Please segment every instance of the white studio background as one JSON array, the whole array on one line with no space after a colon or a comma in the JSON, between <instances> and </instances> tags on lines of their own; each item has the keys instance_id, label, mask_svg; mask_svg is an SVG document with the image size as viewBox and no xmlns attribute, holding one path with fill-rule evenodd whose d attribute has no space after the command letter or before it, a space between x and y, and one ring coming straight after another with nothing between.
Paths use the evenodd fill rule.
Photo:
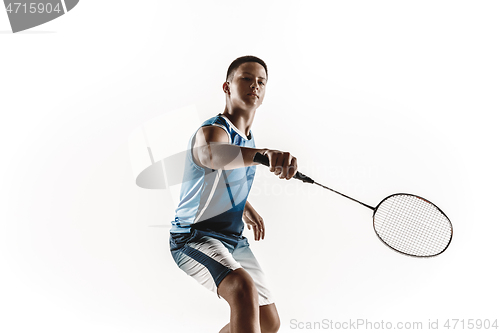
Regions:
<instances>
[{"instance_id":1,"label":"white studio background","mask_svg":"<svg viewBox=\"0 0 500 333\"><path fill-rule=\"evenodd\" d=\"M259 110L253 127L258 146L287 150L298 157L300 170L319 182L373 205L391 193L406 192L422 195L442 208L453 222L455 235L449 249L439 257L423 260L400 255L384 246L373 233L370 210L317 186L275 178L261 166L249 200L267 222L266 240L251 243L273 289L282 323L280 332L296 332L290 322L369 320L376 322L421 321L455 319L498 319L498 235L500 231L498 213L498 129L500 60L500 3L494 1L97 1L82 0L70 13L44 25L12 35L6 13L0 10L0 145L2 160L0 166L1 222L0 241L1 331L6 332L217 332L229 320L229 307L178 269L168 251L168 228L175 205L167 190L144 190L135 185L128 148L128 135L147 120L195 103L202 121L224 110L222 87L228 64L238 56L250 54L264 58L270 70L265 103ZM188 140L180 125L179 140Z\"/></svg>"}]
</instances>

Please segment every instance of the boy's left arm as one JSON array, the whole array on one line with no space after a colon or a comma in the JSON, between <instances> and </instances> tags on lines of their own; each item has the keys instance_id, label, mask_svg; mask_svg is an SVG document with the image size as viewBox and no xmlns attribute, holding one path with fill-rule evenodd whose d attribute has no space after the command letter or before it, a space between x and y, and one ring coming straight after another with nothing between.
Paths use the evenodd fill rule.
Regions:
<instances>
[{"instance_id":1,"label":"boy's left arm","mask_svg":"<svg viewBox=\"0 0 500 333\"><path fill-rule=\"evenodd\" d=\"M243 213L243 221L247 226L249 230L252 228L254 233L255 239L257 241L261 239L264 240L265 230L264 221L262 217L257 213L251 204L247 200Z\"/></svg>"}]
</instances>

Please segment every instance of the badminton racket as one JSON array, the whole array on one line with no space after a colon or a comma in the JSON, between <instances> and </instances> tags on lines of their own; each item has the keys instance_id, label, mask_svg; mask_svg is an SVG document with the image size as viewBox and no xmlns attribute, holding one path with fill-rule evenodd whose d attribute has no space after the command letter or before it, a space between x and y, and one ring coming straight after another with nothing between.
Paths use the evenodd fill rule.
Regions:
<instances>
[{"instance_id":1,"label":"badminton racket","mask_svg":"<svg viewBox=\"0 0 500 333\"><path fill-rule=\"evenodd\" d=\"M382 200L377 206L373 207L330 188L320 184L299 171L293 177L307 183L315 184L340 195L373 210L373 227L376 234L383 243L392 249L403 254L416 257L432 257L443 253L448 247L452 239L453 229L451 222L441 209L429 201L419 196L405 193L392 194ZM269 167L269 160L267 156L257 152L253 160Z\"/></svg>"}]
</instances>

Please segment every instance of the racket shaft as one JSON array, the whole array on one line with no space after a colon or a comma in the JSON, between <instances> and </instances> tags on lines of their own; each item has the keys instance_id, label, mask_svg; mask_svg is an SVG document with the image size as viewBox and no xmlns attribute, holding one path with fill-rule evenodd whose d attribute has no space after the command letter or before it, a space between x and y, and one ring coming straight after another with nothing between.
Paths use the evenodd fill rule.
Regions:
<instances>
[{"instance_id":1,"label":"racket shaft","mask_svg":"<svg viewBox=\"0 0 500 333\"><path fill-rule=\"evenodd\" d=\"M375 208L368 205L348 196L332 189L318 183L309 177L297 171L293 178L295 178L307 183L315 184L320 186L333 192L345 197L373 210L375 209ZM253 159L254 162L257 162L264 165L269 166L269 158L266 156L260 153L256 153Z\"/></svg>"}]
</instances>

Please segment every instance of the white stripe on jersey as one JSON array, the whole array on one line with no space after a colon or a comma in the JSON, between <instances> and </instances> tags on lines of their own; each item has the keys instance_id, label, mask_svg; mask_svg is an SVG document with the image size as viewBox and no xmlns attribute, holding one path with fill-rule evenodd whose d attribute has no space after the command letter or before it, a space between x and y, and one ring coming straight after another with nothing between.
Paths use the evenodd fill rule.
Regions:
<instances>
[{"instance_id":1,"label":"white stripe on jersey","mask_svg":"<svg viewBox=\"0 0 500 333\"><path fill-rule=\"evenodd\" d=\"M200 218L208 207L211 201L216 189L218 184L223 170L218 168L216 178L213 182L211 191L203 209L201 210L196 218L193 223L197 223L198 222Z\"/></svg>"}]
</instances>

